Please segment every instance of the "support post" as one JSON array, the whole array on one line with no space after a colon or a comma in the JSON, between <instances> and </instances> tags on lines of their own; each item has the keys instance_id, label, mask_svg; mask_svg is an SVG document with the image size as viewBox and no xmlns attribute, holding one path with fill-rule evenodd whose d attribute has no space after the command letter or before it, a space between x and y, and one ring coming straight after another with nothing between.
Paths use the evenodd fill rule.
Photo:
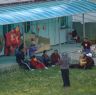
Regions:
<instances>
[{"instance_id":1,"label":"support post","mask_svg":"<svg viewBox=\"0 0 96 95\"><path fill-rule=\"evenodd\" d=\"M86 36L85 29L85 23L84 18L84 14L82 15L83 19L83 38L87 37Z\"/></svg>"},{"instance_id":2,"label":"support post","mask_svg":"<svg viewBox=\"0 0 96 95\"><path fill-rule=\"evenodd\" d=\"M60 31L59 19L58 17L58 29L59 41L59 53L61 53L61 45L60 36L60 32L59 29Z\"/></svg>"}]
</instances>

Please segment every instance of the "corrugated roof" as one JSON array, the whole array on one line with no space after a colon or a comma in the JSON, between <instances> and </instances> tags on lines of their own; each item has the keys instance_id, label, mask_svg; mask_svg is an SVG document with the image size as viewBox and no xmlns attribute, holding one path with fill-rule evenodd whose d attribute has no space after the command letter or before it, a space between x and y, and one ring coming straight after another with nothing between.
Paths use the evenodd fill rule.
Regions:
<instances>
[{"instance_id":1,"label":"corrugated roof","mask_svg":"<svg viewBox=\"0 0 96 95\"><path fill-rule=\"evenodd\" d=\"M2 25L16 23L29 21L33 21L46 19L59 17L66 16L74 15L79 14L85 13L92 12L96 11L96 4L93 3L85 0L75 0L67 2L61 1L53 1L44 3L32 4L34 3L30 4L21 5L23 4L21 4L12 6L8 6L0 7L0 25Z\"/></svg>"},{"instance_id":2,"label":"corrugated roof","mask_svg":"<svg viewBox=\"0 0 96 95\"><path fill-rule=\"evenodd\" d=\"M96 22L96 13L88 13L84 15L84 21L85 23L92 22ZM79 15L74 15L73 18L73 22L79 22L83 23L82 15L81 14Z\"/></svg>"}]
</instances>

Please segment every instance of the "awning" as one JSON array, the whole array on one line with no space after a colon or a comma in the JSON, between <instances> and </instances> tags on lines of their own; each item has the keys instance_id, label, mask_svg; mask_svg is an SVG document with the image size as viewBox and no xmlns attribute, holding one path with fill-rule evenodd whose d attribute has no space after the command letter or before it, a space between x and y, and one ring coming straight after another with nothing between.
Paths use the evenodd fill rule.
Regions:
<instances>
[{"instance_id":1,"label":"awning","mask_svg":"<svg viewBox=\"0 0 96 95\"><path fill-rule=\"evenodd\" d=\"M59 17L66 16L74 15L79 14L91 12L95 12L96 10L96 4L85 0L73 0L75 1L70 1L66 2L62 1L54 1L42 3L39 3L35 4L37 3L25 4L14 5L8 6L1 6L0 9L0 25L11 24L16 23L29 21L33 21L47 19Z\"/></svg>"}]
</instances>

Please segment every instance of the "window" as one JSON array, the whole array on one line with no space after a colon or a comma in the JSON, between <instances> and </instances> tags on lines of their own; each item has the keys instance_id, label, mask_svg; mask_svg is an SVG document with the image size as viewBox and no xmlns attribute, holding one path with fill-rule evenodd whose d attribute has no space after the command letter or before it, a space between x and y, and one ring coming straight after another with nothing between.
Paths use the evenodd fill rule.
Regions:
<instances>
[{"instance_id":1,"label":"window","mask_svg":"<svg viewBox=\"0 0 96 95\"><path fill-rule=\"evenodd\" d=\"M10 24L8 25L3 25L3 34L5 34L10 31L11 31L12 27L12 25Z\"/></svg>"},{"instance_id":2,"label":"window","mask_svg":"<svg viewBox=\"0 0 96 95\"><path fill-rule=\"evenodd\" d=\"M61 17L60 20L60 28L63 29L68 27L68 17L66 15L65 17Z\"/></svg>"},{"instance_id":3,"label":"window","mask_svg":"<svg viewBox=\"0 0 96 95\"><path fill-rule=\"evenodd\" d=\"M26 33L30 31L30 22L24 22L24 26L25 32Z\"/></svg>"}]
</instances>

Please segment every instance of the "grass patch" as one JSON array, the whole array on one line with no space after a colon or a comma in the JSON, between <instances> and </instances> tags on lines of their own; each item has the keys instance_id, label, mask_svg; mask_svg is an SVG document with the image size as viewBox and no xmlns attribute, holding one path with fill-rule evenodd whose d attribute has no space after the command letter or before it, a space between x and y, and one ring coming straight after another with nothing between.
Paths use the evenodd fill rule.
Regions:
<instances>
[{"instance_id":1,"label":"grass patch","mask_svg":"<svg viewBox=\"0 0 96 95\"><path fill-rule=\"evenodd\" d=\"M62 82L60 69L57 67L53 68L49 68L48 70L38 70L30 71L20 70L19 68L11 71L8 71L0 73L0 95L96 95L96 68L94 68L91 70L82 70L74 69L70 69L70 75L71 87L65 88L62 87Z\"/></svg>"}]
</instances>

